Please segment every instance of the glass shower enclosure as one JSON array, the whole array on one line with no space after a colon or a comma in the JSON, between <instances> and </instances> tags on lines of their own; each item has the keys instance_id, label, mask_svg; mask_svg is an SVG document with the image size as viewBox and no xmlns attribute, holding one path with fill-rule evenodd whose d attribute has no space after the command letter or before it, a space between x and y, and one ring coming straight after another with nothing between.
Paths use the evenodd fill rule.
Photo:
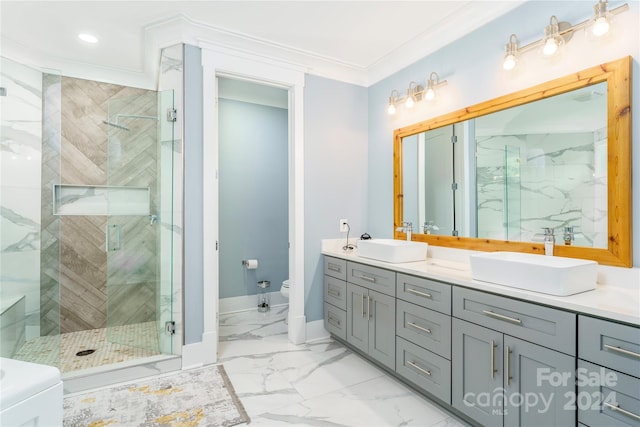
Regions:
<instances>
[{"instance_id":1,"label":"glass shower enclosure","mask_svg":"<svg viewBox=\"0 0 640 427\"><path fill-rule=\"evenodd\" d=\"M0 321L2 356L56 366L64 373L148 357L175 353L173 267L175 241L174 165L177 155L174 146L174 91L158 92L64 77L58 73L44 72L0 57L2 62L0 107L2 111L0 197L1 213L0 244Z\"/></svg>"}]
</instances>

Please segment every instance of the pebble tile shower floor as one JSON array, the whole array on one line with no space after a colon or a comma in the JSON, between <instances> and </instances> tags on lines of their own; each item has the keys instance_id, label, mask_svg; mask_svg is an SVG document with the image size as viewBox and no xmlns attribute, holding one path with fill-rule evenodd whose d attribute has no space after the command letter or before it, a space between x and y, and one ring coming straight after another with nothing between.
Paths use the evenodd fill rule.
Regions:
<instances>
[{"instance_id":1,"label":"pebble tile shower floor","mask_svg":"<svg viewBox=\"0 0 640 427\"><path fill-rule=\"evenodd\" d=\"M14 359L54 366L58 367L63 373L153 356L159 354L158 332L155 321L115 327L90 330L61 334L63 335L38 337L25 343L15 354ZM76 356L79 351L95 349L94 353L84 356Z\"/></svg>"}]
</instances>

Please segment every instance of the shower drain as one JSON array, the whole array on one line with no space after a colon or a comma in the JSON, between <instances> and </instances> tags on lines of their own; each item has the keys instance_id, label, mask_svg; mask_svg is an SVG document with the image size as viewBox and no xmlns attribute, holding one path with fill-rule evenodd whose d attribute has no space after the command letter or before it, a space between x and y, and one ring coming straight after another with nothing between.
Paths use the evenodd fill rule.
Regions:
<instances>
[{"instance_id":1,"label":"shower drain","mask_svg":"<svg viewBox=\"0 0 640 427\"><path fill-rule=\"evenodd\" d=\"M76 353L76 356L87 356L92 354L97 350L93 349L86 349L88 350L83 350Z\"/></svg>"}]
</instances>

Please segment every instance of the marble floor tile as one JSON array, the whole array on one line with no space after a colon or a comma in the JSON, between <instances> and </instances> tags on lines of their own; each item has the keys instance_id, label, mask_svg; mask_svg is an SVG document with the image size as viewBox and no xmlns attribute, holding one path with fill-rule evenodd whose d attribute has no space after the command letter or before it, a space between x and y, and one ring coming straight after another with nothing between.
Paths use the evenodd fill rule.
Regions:
<instances>
[{"instance_id":1,"label":"marble floor tile","mask_svg":"<svg viewBox=\"0 0 640 427\"><path fill-rule=\"evenodd\" d=\"M265 314L252 311L220 315L221 333L219 356L236 391L251 418L250 426L354 426L383 427L392 426L459 427L467 425L340 343L332 339L328 339L300 345L289 344L284 323L284 311L273 310Z\"/></svg>"}]
</instances>

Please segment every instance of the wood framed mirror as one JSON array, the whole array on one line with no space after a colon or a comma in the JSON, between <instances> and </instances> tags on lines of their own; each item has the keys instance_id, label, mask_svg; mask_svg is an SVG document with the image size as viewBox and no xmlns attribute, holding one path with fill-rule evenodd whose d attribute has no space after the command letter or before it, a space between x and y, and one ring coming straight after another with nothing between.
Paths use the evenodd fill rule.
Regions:
<instances>
[{"instance_id":1,"label":"wood framed mirror","mask_svg":"<svg viewBox=\"0 0 640 427\"><path fill-rule=\"evenodd\" d=\"M409 168L406 163L408 155L403 152L403 141L408 141L411 137L449 126L458 126L494 113L537 102L597 85L604 98L602 87L606 88L606 130L606 147L602 147L601 160L606 171L603 182L606 189L606 218L601 245L583 246L576 244L563 245L561 236L556 233L557 238L554 255L568 257L595 260L601 264L625 267L632 267L631 143L631 57L625 57L618 60L603 64L523 90L478 104L431 119L398 129L394 131L394 239L405 239L407 234L399 230L407 220L404 213L407 194L403 179ZM464 237L457 234L455 227L453 233L429 234L421 233L423 224L414 224L412 240L426 242L433 245L484 251L508 251L544 254L543 241L533 241L530 234L523 234L523 240L512 240L508 238L476 237ZM469 235L478 236L476 227L472 226ZM474 184L467 192L476 193L478 188ZM474 162L472 174L476 173ZM473 211L466 216L475 216ZM471 200L475 203L475 198L471 196Z\"/></svg>"}]
</instances>

